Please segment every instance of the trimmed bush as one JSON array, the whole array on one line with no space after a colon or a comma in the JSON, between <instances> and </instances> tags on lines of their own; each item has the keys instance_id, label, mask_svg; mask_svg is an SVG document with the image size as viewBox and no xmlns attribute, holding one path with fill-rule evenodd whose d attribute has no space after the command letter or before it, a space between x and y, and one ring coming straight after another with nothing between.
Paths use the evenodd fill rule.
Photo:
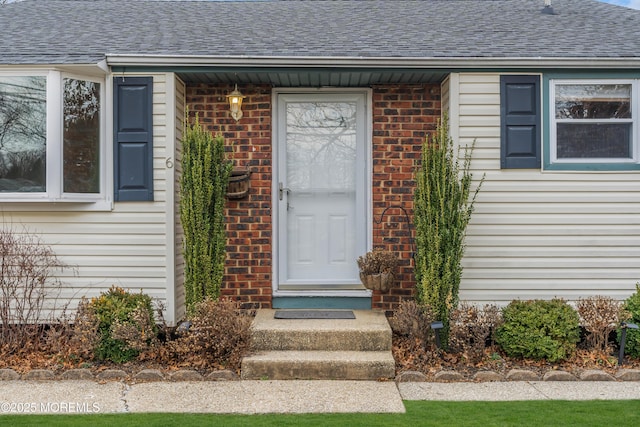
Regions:
<instances>
[{"instance_id":1,"label":"trimmed bush","mask_svg":"<svg viewBox=\"0 0 640 427\"><path fill-rule=\"evenodd\" d=\"M513 301L502 310L504 324L496 330L496 342L509 357L516 357L538 359L545 359L551 362L559 361L567 358L574 352L580 335L578 313L562 299L554 299L549 301L541 300L519 301Z\"/></svg>"},{"instance_id":2,"label":"trimmed bush","mask_svg":"<svg viewBox=\"0 0 640 427\"><path fill-rule=\"evenodd\" d=\"M623 309L627 312L630 317L629 322L640 325L640 283L636 283L636 292L624 301ZM636 330L628 329L625 344L625 353L630 356L636 358L640 358L640 330ZM618 331L618 342L620 339L620 331Z\"/></svg>"},{"instance_id":3,"label":"trimmed bush","mask_svg":"<svg viewBox=\"0 0 640 427\"><path fill-rule=\"evenodd\" d=\"M107 360L117 363L127 362L137 357L140 352L151 345L157 338L157 332L155 324L151 297L142 293L136 294L130 293L118 287L112 287L110 290L91 300L88 307L89 313L97 318L97 340L94 352L95 356L98 360Z\"/></svg>"}]
</instances>

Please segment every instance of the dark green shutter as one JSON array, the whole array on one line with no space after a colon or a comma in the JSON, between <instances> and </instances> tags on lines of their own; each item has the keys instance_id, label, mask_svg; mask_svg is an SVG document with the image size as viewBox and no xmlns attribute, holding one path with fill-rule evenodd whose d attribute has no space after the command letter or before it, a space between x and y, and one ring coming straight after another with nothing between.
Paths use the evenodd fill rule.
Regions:
<instances>
[{"instance_id":1,"label":"dark green shutter","mask_svg":"<svg viewBox=\"0 0 640 427\"><path fill-rule=\"evenodd\" d=\"M153 81L152 77L114 77L114 160L115 172L114 177L115 201L153 201L153 164L152 89Z\"/></svg>"},{"instance_id":2,"label":"dark green shutter","mask_svg":"<svg viewBox=\"0 0 640 427\"><path fill-rule=\"evenodd\" d=\"M540 76L526 75L517 76L501 76L500 84L501 94L501 169L521 169L540 168L541 160L541 117L540 94Z\"/></svg>"}]
</instances>

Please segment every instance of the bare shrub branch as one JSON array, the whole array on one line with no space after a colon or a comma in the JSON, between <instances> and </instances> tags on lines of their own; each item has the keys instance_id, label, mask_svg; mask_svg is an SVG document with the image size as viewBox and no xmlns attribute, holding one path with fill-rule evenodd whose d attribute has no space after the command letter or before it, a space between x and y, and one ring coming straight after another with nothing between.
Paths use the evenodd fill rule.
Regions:
<instances>
[{"instance_id":1,"label":"bare shrub branch","mask_svg":"<svg viewBox=\"0 0 640 427\"><path fill-rule=\"evenodd\" d=\"M582 325L588 333L586 337L586 344L589 349L604 352L608 351L609 344L608 341L609 335L616 330L620 323L626 318L623 312L623 303L606 296L593 296L588 298L578 300L576 306Z\"/></svg>"},{"instance_id":2,"label":"bare shrub branch","mask_svg":"<svg viewBox=\"0 0 640 427\"><path fill-rule=\"evenodd\" d=\"M0 338L5 350L11 352L23 348L29 344L39 346L42 342L43 337L41 324L51 317L51 313L45 313L45 303L48 299L58 297L62 283L54 276L55 272L67 267L43 241L40 237L23 229L20 233L5 225L0 230Z\"/></svg>"},{"instance_id":3,"label":"bare shrub branch","mask_svg":"<svg viewBox=\"0 0 640 427\"><path fill-rule=\"evenodd\" d=\"M494 305L485 305L482 310L476 306L466 303L461 303L459 307L452 312L449 342L450 350L454 352L459 353L467 360L472 363L476 363L482 360L484 357L487 341L499 325L501 317L499 308Z\"/></svg>"},{"instance_id":4,"label":"bare shrub branch","mask_svg":"<svg viewBox=\"0 0 640 427\"><path fill-rule=\"evenodd\" d=\"M433 332L431 329L431 323L435 320L435 316L431 308L427 305L421 305L412 300L404 300L398 306L393 317L389 319L393 332L399 335L406 336L419 339L423 344L426 349L435 346L435 340Z\"/></svg>"},{"instance_id":5,"label":"bare shrub branch","mask_svg":"<svg viewBox=\"0 0 640 427\"><path fill-rule=\"evenodd\" d=\"M195 306L195 311L190 329L175 340L166 343L167 352L165 357L169 357L172 361L200 368L225 368L238 370L243 356L250 351L250 328L253 317L252 313L242 310L237 302L226 299L214 300L207 298Z\"/></svg>"}]
</instances>

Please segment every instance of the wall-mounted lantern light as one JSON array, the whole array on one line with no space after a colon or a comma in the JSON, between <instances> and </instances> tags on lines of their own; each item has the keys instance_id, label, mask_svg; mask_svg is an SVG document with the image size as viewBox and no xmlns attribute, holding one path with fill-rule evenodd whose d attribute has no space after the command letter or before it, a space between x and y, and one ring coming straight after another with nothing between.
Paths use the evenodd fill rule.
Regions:
<instances>
[{"instance_id":1,"label":"wall-mounted lantern light","mask_svg":"<svg viewBox=\"0 0 640 427\"><path fill-rule=\"evenodd\" d=\"M234 90L230 94L226 95L228 102L229 102L231 115L237 122L242 118L243 114L241 108L243 99L247 97L243 95L238 89L236 84Z\"/></svg>"}]
</instances>

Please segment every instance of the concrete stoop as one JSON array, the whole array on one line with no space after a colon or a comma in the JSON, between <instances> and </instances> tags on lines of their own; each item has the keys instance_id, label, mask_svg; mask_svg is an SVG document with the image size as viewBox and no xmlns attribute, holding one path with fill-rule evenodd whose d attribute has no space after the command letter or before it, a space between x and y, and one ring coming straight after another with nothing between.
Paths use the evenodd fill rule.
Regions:
<instances>
[{"instance_id":1,"label":"concrete stoop","mask_svg":"<svg viewBox=\"0 0 640 427\"><path fill-rule=\"evenodd\" d=\"M241 369L241 378L246 379L268 379L273 380L296 379L322 379L373 380L394 378L395 364L391 351L392 347L392 335L390 327L383 312L363 310L353 310L356 319L274 319L275 310L259 310L252 326L252 338L255 353L243 359Z\"/></svg>"}]
</instances>

